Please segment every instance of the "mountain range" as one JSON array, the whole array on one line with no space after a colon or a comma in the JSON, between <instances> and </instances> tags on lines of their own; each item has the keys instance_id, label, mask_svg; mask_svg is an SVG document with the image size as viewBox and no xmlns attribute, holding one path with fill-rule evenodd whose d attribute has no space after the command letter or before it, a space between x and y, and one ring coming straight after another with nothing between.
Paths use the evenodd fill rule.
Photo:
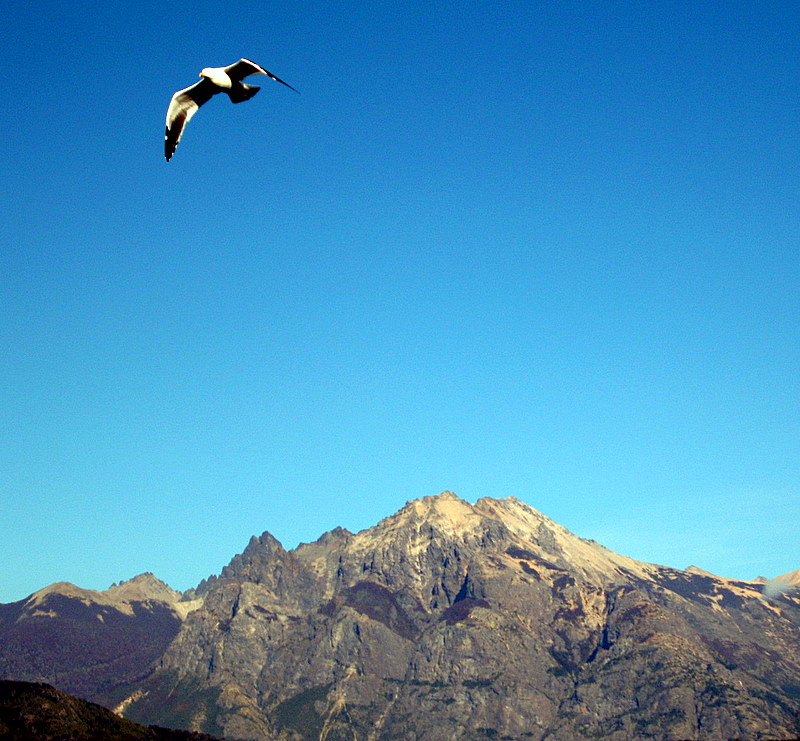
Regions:
<instances>
[{"instance_id":1,"label":"mountain range","mask_svg":"<svg viewBox=\"0 0 800 741\"><path fill-rule=\"evenodd\" d=\"M730 580L693 567L683 570L636 561L576 535L515 498L481 499L472 505L448 492L407 503L401 510L358 534L339 528L289 551L267 532L256 538L220 572L183 596L148 574L98 593L59 583L0 609L0 678L44 682L109 707L137 722L193 730L233 739L271 741L358 741L488 739L499 741L765 740L800 737L800 571L769 582Z\"/></svg>"}]
</instances>

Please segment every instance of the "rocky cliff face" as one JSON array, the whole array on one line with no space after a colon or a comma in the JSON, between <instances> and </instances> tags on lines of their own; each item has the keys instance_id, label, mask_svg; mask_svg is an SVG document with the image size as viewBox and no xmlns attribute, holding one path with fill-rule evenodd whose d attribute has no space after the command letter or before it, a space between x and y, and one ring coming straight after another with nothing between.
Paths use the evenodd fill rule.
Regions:
<instances>
[{"instance_id":1,"label":"rocky cliff face","mask_svg":"<svg viewBox=\"0 0 800 741\"><path fill-rule=\"evenodd\" d=\"M340 528L288 552L268 533L256 539L203 589L203 605L188 616L149 678L131 685L125 713L137 721L195 729L235 739L354 741L493 739L536 741L664 739L773 739L800 736L800 600L789 590L766 600L760 584L727 580L696 569L681 571L635 561L580 538L516 499L481 499L473 506L448 492L409 503L373 528L354 534Z\"/></svg>"}]
</instances>

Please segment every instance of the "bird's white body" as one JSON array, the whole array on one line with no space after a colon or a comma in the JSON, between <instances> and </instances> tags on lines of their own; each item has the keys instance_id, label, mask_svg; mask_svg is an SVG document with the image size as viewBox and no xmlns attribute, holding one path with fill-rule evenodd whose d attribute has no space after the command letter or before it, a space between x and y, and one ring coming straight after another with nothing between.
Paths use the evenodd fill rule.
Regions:
<instances>
[{"instance_id":1,"label":"bird's white body","mask_svg":"<svg viewBox=\"0 0 800 741\"><path fill-rule=\"evenodd\" d=\"M222 67L218 68L208 67L202 70L199 76L207 79L214 83L217 86L224 89L231 89L233 84L231 79L227 73L226 68Z\"/></svg>"}]
</instances>

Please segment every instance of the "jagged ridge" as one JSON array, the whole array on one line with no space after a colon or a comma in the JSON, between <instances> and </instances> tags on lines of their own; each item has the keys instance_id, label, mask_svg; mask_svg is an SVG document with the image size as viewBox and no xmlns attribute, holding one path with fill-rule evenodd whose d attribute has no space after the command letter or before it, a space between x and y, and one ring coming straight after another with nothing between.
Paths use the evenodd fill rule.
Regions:
<instances>
[{"instance_id":1,"label":"jagged ridge","mask_svg":"<svg viewBox=\"0 0 800 741\"><path fill-rule=\"evenodd\" d=\"M208 588L202 608L190 615L153 676L139 685L127 712L136 719L186 720L192 728L219 730L232 739L375 739L415 738L426 741L491 738L559 741L569 739L763 739L795 736L800 716L800 602L790 593L765 601L759 585L639 562L580 538L517 499L480 499L474 506L447 492L411 502L373 527L355 534L340 529L288 552L268 533L253 539Z\"/></svg>"}]
</instances>

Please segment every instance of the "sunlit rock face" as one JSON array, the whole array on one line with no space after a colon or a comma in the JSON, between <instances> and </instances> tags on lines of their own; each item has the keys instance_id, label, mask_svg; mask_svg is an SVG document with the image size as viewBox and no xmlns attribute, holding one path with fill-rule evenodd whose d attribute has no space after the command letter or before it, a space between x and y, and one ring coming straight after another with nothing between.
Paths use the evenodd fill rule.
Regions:
<instances>
[{"instance_id":1,"label":"sunlit rock face","mask_svg":"<svg viewBox=\"0 0 800 741\"><path fill-rule=\"evenodd\" d=\"M790 589L765 599L761 584L728 580L695 568L681 571L635 561L579 537L516 499L480 499L474 506L448 492L416 501L357 535L340 528L288 552L266 532L202 588L202 605L188 615L151 675L131 685L124 712L132 719L216 733L231 739L358 741L484 739L571 741L575 739L774 739L800 736L800 601Z\"/></svg>"}]
</instances>

